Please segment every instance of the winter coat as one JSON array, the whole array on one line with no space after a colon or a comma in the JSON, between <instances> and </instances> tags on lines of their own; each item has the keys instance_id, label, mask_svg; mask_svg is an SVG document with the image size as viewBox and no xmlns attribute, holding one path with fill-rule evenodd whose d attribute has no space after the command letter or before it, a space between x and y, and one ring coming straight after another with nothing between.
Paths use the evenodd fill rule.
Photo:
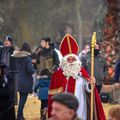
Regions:
<instances>
[{"instance_id":1,"label":"winter coat","mask_svg":"<svg viewBox=\"0 0 120 120\"><path fill-rule=\"evenodd\" d=\"M47 69L48 69L52 76L53 71L54 71L58 68L59 64L59 60L57 52L52 48L47 48L49 49L44 48L42 49L41 49L38 55L37 60L38 69L41 71L41 70L46 68ZM50 75L49 77L51 77ZM38 74L39 76L39 73Z\"/></svg>"},{"instance_id":2,"label":"winter coat","mask_svg":"<svg viewBox=\"0 0 120 120\"><path fill-rule=\"evenodd\" d=\"M107 73L107 65L105 59L100 55L102 54L98 54L98 55L94 57L94 73L96 81L96 85L102 85L104 79ZM88 73L91 74L91 58L90 53L88 53L86 59L87 57L86 61L86 65Z\"/></svg>"},{"instance_id":3,"label":"winter coat","mask_svg":"<svg viewBox=\"0 0 120 120\"><path fill-rule=\"evenodd\" d=\"M16 65L14 57L13 58L14 47L12 46L7 47L3 46L0 51L0 63L1 63L5 64L8 68L10 77L11 77L13 85L12 90L13 88L12 92L13 90L12 94L13 92L12 98L15 102L16 96L15 98L16 94L16 87L17 77L16 79L17 74Z\"/></svg>"},{"instance_id":4,"label":"winter coat","mask_svg":"<svg viewBox=\"0 0 120 120\"><path fill-rule=\"evenodd\" d=\"M0 51L0 62L6 64L9 68L10 71L15 71L16 70L16 66L14 58L12 55L13 55L14 50L13 46L9 47L3 47Z\"/></svg>"},{"instance_id":5,"label":"winter coat","mask_svg":"<svg viewBox=\"0 0 120 120\"><path fill-rule=\"evenodd\" d=\"M50 82L50 78L47 77L45 78L46 77L39 79L36 84L34 88L34 92L37 92L38 90L38 96L39 100L44 99L48 99L48 93Z\"/></svg>"},{"instance_id":6,"label":"winter coat","mask_svg":"<svg viewBox=\"0 0 120 120\"><path fill-rule=\"evenodd\" d=\"M12 78L11 80L11 77L7 74L0 76L0 112L6 111L8 109L12 106L14 102L13 97L13 93L14 85L13 87L14 83Z\"/></svg>"},{"instance_id":7,"label":"winter coat","mask_svg":"<svg viewBox=\"0 0 120 120\"><path fill-rule=\"evenodd\" d=\"M27 93L31 93L32 91L33 83L33 79L32 75L34 72L34 70L31 59L29 55L31 54L29 53L24 51L21 51L14 53L14 56L16 59L18 74L18 91L20 92Z\"/></svg>"}]
</instances>

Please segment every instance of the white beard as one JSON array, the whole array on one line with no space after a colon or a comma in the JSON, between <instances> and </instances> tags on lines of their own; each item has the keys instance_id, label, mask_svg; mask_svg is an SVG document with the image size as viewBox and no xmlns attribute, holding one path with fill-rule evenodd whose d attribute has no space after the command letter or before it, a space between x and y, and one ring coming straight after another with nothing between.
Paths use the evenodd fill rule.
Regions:
<instances>
[{"instance_id":1,"label":"white beard","mask_svg":"<svg viewBox=\"0 0 120 120\"><path fill-rule=\"evenodd\" d=\"M72 63L66 62L66 65L64 62L64 65L62 65L63 74L69 79L70 75L71 76L75 79L77 79L80 74L81 64L81 62L80 61L76 61Z\"/></svg>"}]
</instances>

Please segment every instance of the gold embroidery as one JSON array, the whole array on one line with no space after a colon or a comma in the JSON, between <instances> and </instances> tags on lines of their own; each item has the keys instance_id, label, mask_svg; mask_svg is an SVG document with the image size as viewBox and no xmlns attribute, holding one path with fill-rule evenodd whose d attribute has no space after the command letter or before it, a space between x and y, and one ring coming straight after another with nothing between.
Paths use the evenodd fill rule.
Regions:
<instances>
[{"instance_id":1,"label":"gold embroidery","mask_svg":"<svg viewBox=\"0 0 120 120\"><path fill-rule=\"evenodd\" d=\"M63 92L63 87L59 87L61 88L51 89L50 89L48 94L50 95L54 95L54 94Z\"/></svg>"}]
</instances>

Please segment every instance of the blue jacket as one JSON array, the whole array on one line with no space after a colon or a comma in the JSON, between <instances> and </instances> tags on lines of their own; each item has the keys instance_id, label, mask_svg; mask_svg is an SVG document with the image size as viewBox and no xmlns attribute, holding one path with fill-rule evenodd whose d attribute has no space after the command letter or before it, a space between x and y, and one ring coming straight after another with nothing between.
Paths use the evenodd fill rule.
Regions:
<instances>
[{"instance_id":1,"label":"blue jacket","mask_svg":"<svg viewBox=\"0 0 120 120\"><path fill-rule=\"evenodd\" d=\"M31 59L27 53L28 52L19 51L21 52L14 57L17 57L16 60L18 72L18 91L25 93L32 93L33 89L32 91L33 85L33 79L32 75L34 72L34 70Z\"/></svg>"},{"instance_id":2,"label":"blue jacket","mask_svg":"<svg viewBox=\"0 0 120 120\"><path fill-rule=\"evenodd\" d=\"M38 80L34 88L34 92L38 92L38 99L41 99L39 100L44 99L48 99L48 91L50 83L50 78L42 78Z\"/></svg>"}]
</instances>

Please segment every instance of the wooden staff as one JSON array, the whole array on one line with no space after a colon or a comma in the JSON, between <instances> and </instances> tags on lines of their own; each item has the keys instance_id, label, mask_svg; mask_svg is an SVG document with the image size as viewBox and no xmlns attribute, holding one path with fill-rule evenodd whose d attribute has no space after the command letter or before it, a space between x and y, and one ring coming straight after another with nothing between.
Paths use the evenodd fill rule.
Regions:
<instances>
[{"instance_id":1,"label":"wooden staff","mask_svg":"<svg viewBox=\"0 0 120 120\"><path fill-rule=\"evenodd\" d=\"M93 86L94 82L94 49L96 42L96 32L94 32L92 37L91 46L91 119L89 120L93 120L93 109L94 95L94 84Z\"/></svg>"}]
</instances>

